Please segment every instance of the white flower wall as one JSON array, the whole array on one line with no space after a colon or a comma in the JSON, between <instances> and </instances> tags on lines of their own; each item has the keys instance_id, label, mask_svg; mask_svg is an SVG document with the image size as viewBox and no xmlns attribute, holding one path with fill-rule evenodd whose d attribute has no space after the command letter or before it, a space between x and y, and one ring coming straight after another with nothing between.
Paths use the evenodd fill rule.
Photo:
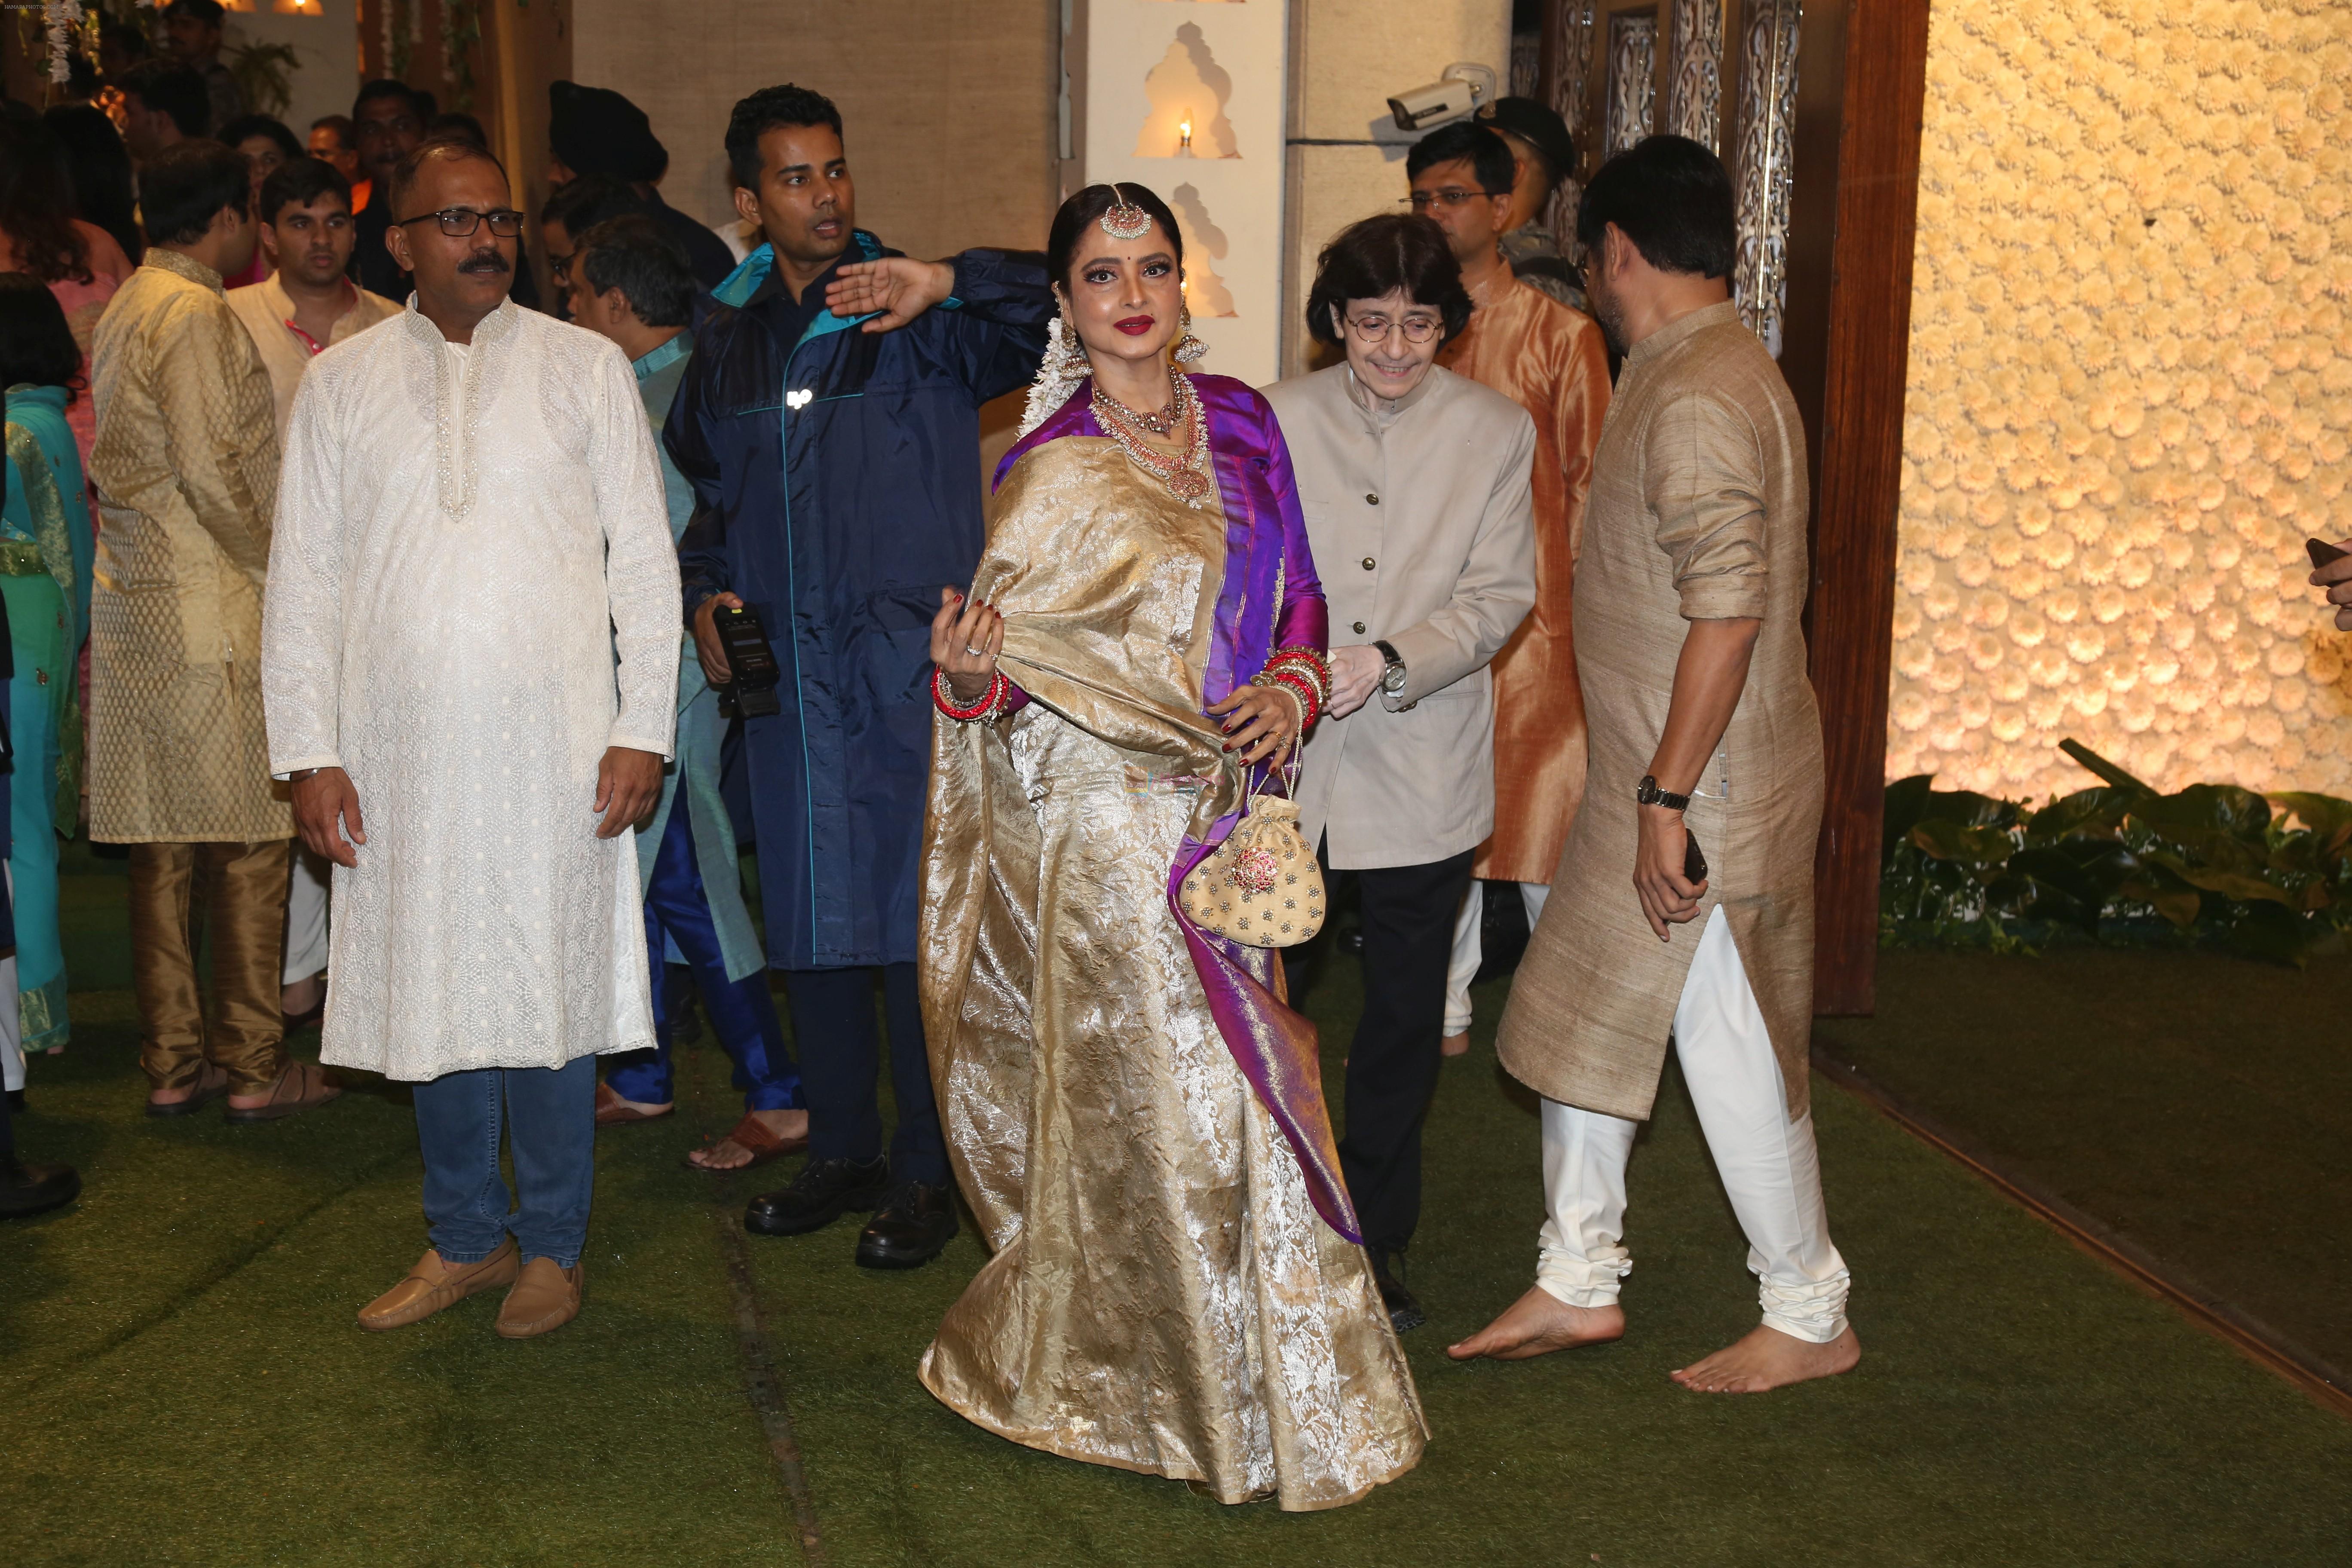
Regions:
<instances>
[{"instance_id":1,"label":"white flower wall","mask_svg":"<svg viewBox=\"0 0 2352 1568\"><path fill-rule=\"evenodd\" d=\"M2352 637L2336 633L2305 579L2305 537L2352 535L2347 437L2352 428L2352 4L2345 0L1936 0L1931 17L1895 611L1887 777L1932 771L1942 786L2033 798L2095 783L2054 748L2070 734L2167 789L2205 780L2352 795Z\"/></svg>"}]
</instances>

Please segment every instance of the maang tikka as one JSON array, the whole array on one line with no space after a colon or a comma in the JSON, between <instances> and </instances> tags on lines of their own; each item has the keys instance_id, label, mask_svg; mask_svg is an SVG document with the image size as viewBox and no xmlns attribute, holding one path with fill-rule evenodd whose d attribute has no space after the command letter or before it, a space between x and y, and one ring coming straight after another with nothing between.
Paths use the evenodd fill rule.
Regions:
<instances>
[{"instance_id":1,"label":"maang tikka","mask_svg":"<svg viewBox=\"0 0 2352 1568\"><path fill-rule=\"evenodd\" d=\"M1143 237L1149 233L1153 221L1150 213L1139 205L1128 201L1118 184L1112 184L1114 201L1102 214L1098 221L1103 231L1115 239L1129 241Z\"/></svg>"}]
</instances>

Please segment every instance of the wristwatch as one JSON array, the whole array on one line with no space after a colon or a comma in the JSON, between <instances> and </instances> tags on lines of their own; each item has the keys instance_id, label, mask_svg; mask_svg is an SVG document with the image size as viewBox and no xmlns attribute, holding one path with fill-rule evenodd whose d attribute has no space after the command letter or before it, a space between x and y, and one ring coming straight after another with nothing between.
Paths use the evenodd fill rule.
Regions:
<instances>
[{"instance_id":1,"label":"wristwatch","mask_svg":"<svg viewBox=\"0 0 2352 1568\"><path fill-rule=\"evenodd\" d=\"M1655 805L1677 811L1687 810L1691 797L1688 794L1674 794L1659 789L1654 775L1644 774L1636 788L1636 802L1641 805Z\"/></svg>"},{"instance_id":2,"label":"wristwatch","mask_svg":"<svg viewBox=\"0 0 2352 1568\"><path fill-rule=\"evenodd\" d=\"M1379 681L1381 690L1391 698L1402 691L1407 680L1407 672L1405 664L1393 646L1385 640L1376 640L1372 645L1381 655L1386 662Z\"/></svg>"}]
</instances>

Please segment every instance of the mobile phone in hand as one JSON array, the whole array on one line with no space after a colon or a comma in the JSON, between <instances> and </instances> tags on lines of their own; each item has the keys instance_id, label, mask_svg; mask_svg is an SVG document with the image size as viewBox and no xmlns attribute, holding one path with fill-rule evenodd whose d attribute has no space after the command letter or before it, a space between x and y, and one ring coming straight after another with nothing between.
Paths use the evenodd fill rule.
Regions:
<instances>
[{"instance_id":1,"label":"mobile phone in hand","mask_svg":"<svg viewBox=\"0 0 2352 1568\"><path fill-rule=\"evenodd\" d=\"M2315 569L2323 567L2352 552L2316 538L2312 538L2306 541L2306 549Z\"/></svg>"},{"instance_id":2,"label":"mobile phone in hand","mask_svg":"<svg viewBox=\"0 0 2352 1568\"><path fill-rule=\"evenodd\" d=\"M1695 884L1705 882L1710 868L1695 835L1686 831L1686 847L1683 873L1686 881Z\"/></svg>"}]
</instances>

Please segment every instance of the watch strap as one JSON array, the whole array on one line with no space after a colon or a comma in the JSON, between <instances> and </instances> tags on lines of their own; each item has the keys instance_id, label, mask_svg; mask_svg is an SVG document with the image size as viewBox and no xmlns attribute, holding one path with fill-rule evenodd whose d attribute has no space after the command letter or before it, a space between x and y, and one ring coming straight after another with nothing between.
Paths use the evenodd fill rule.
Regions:
<instances>
[{"instance_id":1,"label":"watch strap","mask_svg":"<svg viewBox=\"0 0 2352 1568\"><path fill-rule=\"evenodd\" d=\"M1688 794L1675 795L1659 788L1654 775L1645 774L1637 785L1636 799L1638 804L1662 805L1671 810L1681 811L1687 809L1691 797Z\"/></svg>"}]
</instances>

